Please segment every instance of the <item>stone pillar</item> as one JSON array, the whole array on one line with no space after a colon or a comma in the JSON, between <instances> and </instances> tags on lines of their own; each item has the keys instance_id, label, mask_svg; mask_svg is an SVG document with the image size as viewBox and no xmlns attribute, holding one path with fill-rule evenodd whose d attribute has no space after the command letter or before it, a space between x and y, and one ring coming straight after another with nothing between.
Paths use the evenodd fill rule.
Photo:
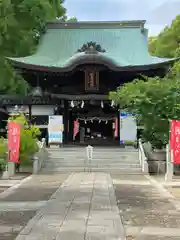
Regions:
<instances>
[{"instance_id":1,"label":"stone pillar","mask_svg":"<svg viewBox=\"0 0 180 240\"><path fill-rule=\"evenodd\" d=\"M167 144L166 149L166 168L165 181L169 181L171 182L173 178L174 168L174 166L172 162L171 161L170 148L169 144Z\"/></svg>"},{"instance_id":2,"label":"stone pillar","mask_svg":"<svg viewBox=\"0 0 180 240\"><path fill-rule=\"evenodd\" d=\"M10 177L14 175L15 175L15 163L13 162L8 162L8 176Z\"/></svg>"}]
</instances>

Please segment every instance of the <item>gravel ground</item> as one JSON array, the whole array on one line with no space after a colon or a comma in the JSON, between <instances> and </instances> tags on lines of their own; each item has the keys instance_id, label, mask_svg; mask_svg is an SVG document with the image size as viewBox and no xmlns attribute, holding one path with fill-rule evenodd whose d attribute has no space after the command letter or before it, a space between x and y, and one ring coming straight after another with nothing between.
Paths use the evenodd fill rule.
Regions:
<instances>
[{"instance_id":1,"label":"gravel ground","mask_svg":"<svg viewBox=\"0 0 180 240\"><path fill-rule=\"evenodd\" d=\"M179 200L180 198L180 186L172 186L170 187L166 187L167 190L175 197Z\"/></svg>"},{"instance_id":2,"label":"gravel ground","mask_svg":"<svg viewBox=\"0 0 180 240\"><path fill-rule=\"evenodd\" d=\"M115 192L118 206L121 213L123 217L124 223L127 228L135 227L148 228L146 227L162 228L162 232L164 228L169 228L180 229L180 212L177 212L174 206L167 199L162 197L160 193L151 185L146 185L144 186L136 184L132 185L133 184L114 184ZM132 235L130 234L127 238L127 240L179 240L180 237L159 236L143 235L139 234L139 236L136 234ZM112 175L113 179L117 179L117 176ZM122 180L121 176L119 180ZM131 178L127 180L132 180Z\"/></svg>"},{"instance_id":3,"label":"gravel ground","mask_svg":"<svg viewBox=\"0 0 180 240\"><path fill-rule=\"evenodd\" d=\"M4 186L0 186L0 193L4 192L5 190L9 188L9 187Z\"/></svg>"},{"instance_id":4,"label":"gravel ground","mask_svg":"<svg viewBox=\"0 0 180 240\"><path fill-rule=\"evenodd\" d=\"M48 201L51 196L57 189L67 178L70 174L54 174L48 175L34 175L31 180L27 181L18 188L10 195L4 198L0 199L0 203L3 202L17 202L22 201L20 202L35 201ZM35 210L31 211L23 211L23 209L19 209L18 211L9 211L8 210L0 213L0 240L14 240L16 237L31 218L35 216L36 212Z\"/></svg>"},{"instance_id":5,"label":"gravel ground","mask_svg":"<svg viewBox=\"0 0 180 240\"><path fill-rule=\"evenodd\" d=\"M145 236L134 237L130 237L132 236L127 237L127 240L179 240L180 238L178 237L166 237L162 236L164 237L160 236L153 236L143 235Z\"/></svg>"},{"instance_id":6,"label":"gravel ground","mask_svg":"<svg viewBox=\"0 0 180 240\"><path fill-rule=\"evenodd\" d=\"M2 201L39 201L48 200L61 184L61 183L65 181L69 175L70 174L55 174L51 175L39 175L33 176L33 178L19 187L14 193L10 195L5 198L0 199L0 203Z\"/></svg>"},{"instance_id":7,"label":"gravel ground","mask_svg":"<svg viewBox=\"0 0 180 240\"><path fill-rule=\"evenodd\" d=\"M0 240L14 240L21 230L27 223L36 213L36 211L24 211L14 212L8 211L10 212L4 212L0 214L0 227L1 225L0 234Z\"/></svg>"},{"instance_id":8,"label":"gravel ground","mask_svg":"<svg viewBox=\"0 0 180 240\"><path fill-rule=\"evenodd\" d=\"M135 174L119 174L113 173L112 175L111 173L111 177L114 179L123 180L140 181L147 181L147 179L144 175L138 174L133 175Z\"/></svg>"}]
</instances>

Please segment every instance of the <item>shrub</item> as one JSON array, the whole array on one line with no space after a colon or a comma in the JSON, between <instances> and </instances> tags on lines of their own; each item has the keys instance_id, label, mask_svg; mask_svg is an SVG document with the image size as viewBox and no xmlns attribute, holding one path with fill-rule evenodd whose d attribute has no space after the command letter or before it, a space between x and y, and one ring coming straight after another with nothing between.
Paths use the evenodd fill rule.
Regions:
<instances>
[{"instance_id":1,"label":"shrub","mask_svg":"<svg viewBox=\"0 0 180 240\"><path fill-rule=\"evenodd\" d=\"M125 84L115 92L110 93L110 98L120 105L120 108L128 111L135 114L137 118L138 124L140 123L144 128L142 136L145 141L150 141L154 148L160 149L165 147L169 140L169 119L180 120L180 96L179 89L180 85L179 78L172 78L169 76L162 78L157 77L153 78L145 78L142 80L137 79L130 83Z\"/></svg>"},{"instance_id":2,"label":"shrub","mask_svg":"<svg viewBox=\"0 0 180 240\"><path fill-rule=\"evenodd\" d=\"M21 128L20 133L20 165L27 165L32 164L32 162L31 160L33 156L39 149L37 142L37 138L40 134L40 129L33 125L29 125L27 120L25 116L23 115L17 115L19 116L14 116L9 119L9 121L13 121L20 124Z\"/></svg>"},{"instance_id":3,"label":"shrub","mask_svg":"<svg viewBox=\"0 0 180 240\"><path fill-rule=\"evenodd\" d=\"M5 168L7 164L7 140L3 139L5 138L0 138L0 171L1 171L5 170Z\"/></svg>"}]
</instances>

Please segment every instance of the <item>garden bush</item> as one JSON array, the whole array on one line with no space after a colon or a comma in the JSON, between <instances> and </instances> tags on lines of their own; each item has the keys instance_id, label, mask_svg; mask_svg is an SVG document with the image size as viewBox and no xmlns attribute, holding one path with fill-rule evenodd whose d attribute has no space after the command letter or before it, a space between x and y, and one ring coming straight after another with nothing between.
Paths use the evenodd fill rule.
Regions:
<instances>
[{"instance_id":1,"label":"garden bush","mask_svg":"<svg viewBox=\"0 0 180 240\"><path fill-rule=\"evenodd\" d=\"M6 167L7 163L7 140L3 138L0 138L0 172L4 171Z\"/></svg>"},{"instance_id":2,"label":"garden bush","mask_svg":"<svg viewBox=\"0 0 180 240\"><path fill-rule=\"evenodd\" d=\"M23 115L14 116L9 118L9 121L12 121L20 124L20 165L25 165L23 166L32 165L32 158L33 156L39 149L37 142L38 141L37 138L40 134L40 130L36 126L32 125L29 124L25 116L22 114Z\"/></svg>"}]
</instances>

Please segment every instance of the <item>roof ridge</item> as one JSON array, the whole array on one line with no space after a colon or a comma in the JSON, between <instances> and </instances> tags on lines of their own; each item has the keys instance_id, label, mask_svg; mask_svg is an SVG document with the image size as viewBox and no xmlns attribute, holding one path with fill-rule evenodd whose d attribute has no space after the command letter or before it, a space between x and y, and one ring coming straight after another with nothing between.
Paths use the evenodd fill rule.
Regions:
<instances>
[{"instance_id":1,"label":"roof ridge","mask_svg":"<svg viewBox=\"0 0 180 240\"><path fill-rule=\"evenodd\" d=\"M69 22L65 22L60 20L57 20L53 21L49 21L46 23L46 27L49 28L55 28L53 29L60 28L104 28L102 29L109 28L135 28L133 27L140 28L144 28L145 22L147 21L143 20L138 20L120 21L85 21Z\"/></svg>"},{"instance_id":2,"label":"roof ridge","mask_svg":"<svg viewBox=\"0 0 180 240\"><path fill-rule=\"evenodd\" d=\"M147 21L145 20L128 20L112 21L82 21L70 22L66 22L59 19L59 20L57 19L55 20L50 20L46 22L49 23L60 23L65 24L63 23L70 24L84 23L89 24L93 23L102 24L106 24L121 23L144 23Z\"/></svg>"}]
</instances>

